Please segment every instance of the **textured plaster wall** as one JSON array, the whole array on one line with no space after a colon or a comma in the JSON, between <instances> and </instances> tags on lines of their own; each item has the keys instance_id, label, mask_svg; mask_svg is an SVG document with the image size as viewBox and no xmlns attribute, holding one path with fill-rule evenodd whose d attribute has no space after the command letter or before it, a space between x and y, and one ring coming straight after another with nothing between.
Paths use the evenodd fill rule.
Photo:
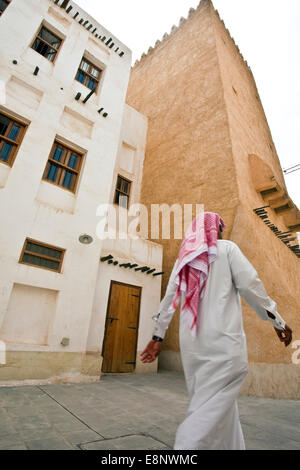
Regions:
<instances>
[{"instance_id":1,"label":"textured plaster wall","mask_svg":"<svg viewBox=\"0 0 300 470\"><path fill-rule=\"evenodd\" d=\"M204 203L205 210L218 212L227 222L226 238L235 241L257 270L270 296L277 302L279 312L294 331L294 339L300 339L299 260L270 230L254 213L253 209L267 204L255 189L252 181L248 156L254 153L268 164L279 183L285 189L284 178L252 74L218 16L209 0L202 0L196 11L191 11L187 20L181 21L179 28L173 28L171 34L167 36L137 62L132 69L127 97L127 102L146 115L150 119L142 191L142 200L149 205L153 203ZM278 339L271 325L260 320L243 300L244 323L248 341L249 360L259 363L276 363L291 364L292 348L285 349ZM179 240L161 241L164 245L164 263L163 295L180 244ZM165 350L179 351L178 336L178 311L174 317L167 332L164 346ZM282 216L269 209L271 221L282 231L287 231Z\"/></svg>"},{"instance_id":2,"label":"textured plaster wall","mask_svg":"<svg viewBox=\"0 0 300 470\"><path fill-rule=\"evenodd\" d=\"M299 296L300 264L299 260L253 212L254 208L269 205L255 190L250 170L249 155L254 154L260 157L268 166L282 188L286 189L283 174L253 76L215 10L211 6L211 13L215 34L219 64L222 78L226 107L228 115L234 163L236 170L240 204L230 238L238 244L244 253L256 268L263 282L270 297L276 301L279 312L293 330L295 339L300 338L300 300ZM272 327L264 322L243 302L245 329L247 335L249 360L264 363L282 363L291 364L291 348L286 349L279 343ZM268 209L269 218L278 228L284 232L288 230L283 220L283 215L277 214L272 209Z\"/></svg>"},{"instance_id":3,"label":"textured plaster wall","mask_svg":"<svg viewBox=\"0 0 300 470\"><path fill-rule=\"evenodd\" d=\"M218 64L213 25L209 12L209 4L203 3L199 9L191 13L188 21L182 21L181 26L145 57L132 69L127 97L127 102L148 117L148 134L142 186L141 201L149 206L152 204L204 204L205 210L218 212L226 221L230 233L238 203L238 192L225 104L220 72ZM170 240L158 239L164 245L164 260L163 265L164 275L162 293L164 293L170 273L177 255L181 240ZM178 332L178 313L176 313L166 334L164 348L179 351Z\"/></svg>"}]
</instances>

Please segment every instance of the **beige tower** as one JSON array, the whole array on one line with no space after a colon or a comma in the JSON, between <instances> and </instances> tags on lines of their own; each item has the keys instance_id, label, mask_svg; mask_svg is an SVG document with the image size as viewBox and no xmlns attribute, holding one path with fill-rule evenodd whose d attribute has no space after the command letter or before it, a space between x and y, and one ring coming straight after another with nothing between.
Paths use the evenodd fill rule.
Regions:
<instances>
[{"instance_id":1,"label":"beige tower","mask_svg":"<svg viewBox=\"0 0 300 470\"><path fill-rule=\"evenodd\" d=\"M296 234L300 229L300 214L287 193L282 171L252 73L210 0L202 0L196 10L191 9L186 20L182 18L178 27L173 27L170 34L163 37L132 67L127 102L149 118L149 127L142 190L142 202L148 206L152 204L204 204L205 210L218 212L227 224L225 237L237 243L259 273L269 295L276 301L279 312L294 331L294 340L300 339L300 308L299 289L300 269L298 240ZM300 367L297 363L297 351L280 343L271 325L261 320L243 300L244 325L247 337L250 372L243 392L264 396L300 398ZM179 369L178 311L176 312L165 337L164 348L159 359L162 367ZM164 247L164 264L163 295L180 245L180 240L160 240Z\"/></svg>"}]
</instances>

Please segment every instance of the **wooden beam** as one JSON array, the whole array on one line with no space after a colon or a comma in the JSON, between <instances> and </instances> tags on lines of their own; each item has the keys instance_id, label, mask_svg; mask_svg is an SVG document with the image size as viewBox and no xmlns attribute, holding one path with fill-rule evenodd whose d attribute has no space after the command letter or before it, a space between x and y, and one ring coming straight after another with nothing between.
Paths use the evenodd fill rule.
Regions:
<instances>
[{"instance_id":1,"label":"wooden beam","mask_svg":"<svg viewBox=\"0 0 300 470\"><path fill-rule=\"evenodd\" d=\"M66 8L68 5L70 0L63 0L62 5L61 3L61 8L66 9Z\"/></svg>"}]
</instances>

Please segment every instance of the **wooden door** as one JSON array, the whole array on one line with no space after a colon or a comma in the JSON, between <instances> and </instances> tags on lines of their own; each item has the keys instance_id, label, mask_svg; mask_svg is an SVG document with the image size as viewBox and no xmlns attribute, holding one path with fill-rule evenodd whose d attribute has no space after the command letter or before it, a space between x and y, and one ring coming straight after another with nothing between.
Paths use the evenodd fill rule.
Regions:
<instances>
[{"instance_id":1,"label":"wooden door","mask_svg":"<svg viewBox=\"0 0 300 470\"><path fill-rule=\"evenodd\" d=\"M107 312L102 356L103 354L102 372L131 372L135 370L136 358L137 335L138 329L141 288L113 281L111 283Z\"/></svg>"}]
</instances>

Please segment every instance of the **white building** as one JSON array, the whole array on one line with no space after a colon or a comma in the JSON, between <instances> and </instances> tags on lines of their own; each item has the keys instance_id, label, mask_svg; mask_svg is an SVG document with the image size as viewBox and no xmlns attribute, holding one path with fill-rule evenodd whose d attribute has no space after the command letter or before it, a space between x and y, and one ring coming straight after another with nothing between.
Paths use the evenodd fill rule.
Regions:
<instances>
[{"instance_id":1,"label":"white building","mask_svg":"<svg viewBox=\"0 0 300 470\"><path fill-rule=\"evenodd\" d=\"M138 357L151 337L153 325L152 317L160 303L162 247L146 240L102 240L99 234L97 207L110 203L124 213L128 204L137 203L139 198L147 128L147 119L125 103L131 64L131 51L114 36L73 2L64 0L0 0L0 86L0 227L0 341L6 352L5 363L0 365L0 383L27 379L82 380L100 377L102 371L152 372L157 370L157 361L151 364L142 364Z\"/></svg>"}]
</instances>

